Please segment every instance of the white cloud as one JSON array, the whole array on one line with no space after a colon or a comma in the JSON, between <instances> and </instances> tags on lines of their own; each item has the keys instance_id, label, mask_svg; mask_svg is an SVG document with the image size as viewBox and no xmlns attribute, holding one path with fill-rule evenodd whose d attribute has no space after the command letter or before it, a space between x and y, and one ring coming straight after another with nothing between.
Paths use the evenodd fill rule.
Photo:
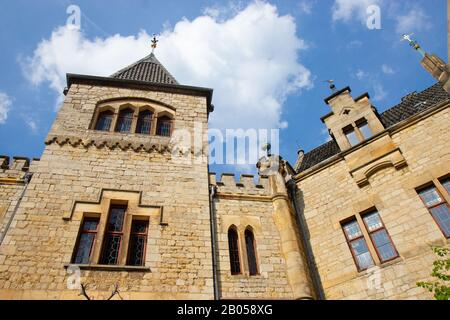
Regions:
<instances>
[{"instance_id":1,"label":"white cloud","mask_svg":"<svg viewBox=\"0 0 450 320\"><path fill-rule=\"evenodd\" d=\"M37 133L39 128L37 118L29 115L30 114L21 114L21 116L24 121L24 122L28 127L32 133Z\"/></svg>"},{"instance_id":2,"label":"white cloud","mask_svg":"<svg viewBox=\"0 0 450 320\"><path fill-rule=\"evenodd\" d=\"M391 75L395 74L395 72L392 67L388 66L390 65L383 64L382 67L382 71L384 74Z\"/></svg>"},{"instance_id":3,"label":"white cloud","mask_svg":"<svg viewBox=\"0 0 450 320\"><path fill-rule=\"evenodd\" d=\"M423 10L423 9L417 6L412 7L407 13L403 14L398 14L395 19L397 20L396 32L400 34L428 30L432 27L431 26L430 18Z\"/></svg>"},{"instance_id":4,"label":"white cloud","mask_svg":"<svg viewBox=\"0 0 450 320\"><path fill-rule=\"evenodd\" d=\"M376 101L380 101L384 100L387 96L388 93L385 90L383 86L379 83L374 83L373 88L374 92L374 96L373 100Z\"/></svg>"},{"instance_id":5,"label":"white cloud","mask_svg":"<svg viewBox=\"0 0 450 320\"><path fill-rule=\"evenodd\" d=\"M300 11L305 14L310 15L312 12L313 7L316 3L315 1L309 0L301 0L299 4Z\"/></svg>"},{"instance_id":6,"label":"white cloud","mask_svg":"<svg viewBox=\"0 0 450 320\"><path fill-rule=\"evenodd\" d=\"M7 119L8 113L12 104L12 100L11 99L7 94L0 91L0 124L1 124L5 123Z\"/></svg>"},{"instance_id":7,"label":"white cloud","mask_svg":"<svg viewBox=\"0 0 450 320\"><path fill-rule=\"evenodd\" d=\"M368 16L367 12L367 8L372 5L376 5L380 6L383 0L335 0L335 1L332 7L332 17L333 21L339 21L348 22L356 19L365 24L367 20Z\"/></svg>"},{"instance_id":8,"label":"white cloud","mask_svg":"<svg viewBox=\"0 0 450 320\"><path fill-rule=\"evenodd\" d=\"M270 128L284 125L281 119L282 105L287 95L312 86L311 74L309 70L298 62L299 53L307 47L302 39L296 36L296 24L291 16L280 16L275 7L264 2L256 1L226 19L219 20L220 11L207 10L207 14L191 20L183 19L161 34L156 54L159 59L181 84L214 87L214 102L216 109L211 118L211 125L220 128ZM88 39L82 32L61 27L53 32L50 38L41 42L31 57L22 62L25 70L25 74L34 85L48 83L51 88L60 93L65 85L65 72L106 76L141 58L149 52L150 37L145 30L134 36L126 36L117 35L107 38Z\"/></svg>"},{"instance_id":9,"label":"white cloud","mask_svg":"<svg viewBox=\"0 0 450 320\"><path fill-rule=\"evenodd\" d=\"M360 69L359 68L355 74L356 78L359 80L363 80L369 77L369 74L366 72Z\"/></svg>"}]
</instances>

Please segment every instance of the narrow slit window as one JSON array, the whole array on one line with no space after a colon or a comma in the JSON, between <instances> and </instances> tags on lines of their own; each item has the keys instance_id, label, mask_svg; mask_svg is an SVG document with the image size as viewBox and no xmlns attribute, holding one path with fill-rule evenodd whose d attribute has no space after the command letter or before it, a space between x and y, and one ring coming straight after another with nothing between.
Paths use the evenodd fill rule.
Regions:
<instances>
[{"instance_id":1,"label":"narrow slit window","mask_svg":"<svg viewBox=\"0 0 450 320\"><path fill-rule=\"evenodd\" d=\"M113 117L113 112L108 110L108 111L101 112L98 117L98 118L95 129L101 131L109 131L110 129Z\"/></svg>"},{"instance_id":2,"label":"narrow slit window","mask_svg":"<svg viewBox=\"0 0 450 320\"><path fill-rule=\"evenodd\" d=\"M136 129L136 133L143 134L150 134L151 132L152 112L148 110L146 110L140 112L138 118L137 126Z\"/></svg>"},{"instance_id":3,"label":"narrow slit window","mask_svg":"<svg viewBox=\"0 0 450 320\"><path fill-rule=\"evenodd\" d=\"M94 243L97 235L97 231L99 220L98 218L85 218L83 221L80 232L74 257L73 263L78 264L89 264L91 256Z\"/></svg>"},{"instance_id":4,"label":"narrow slit window","mask_svg":"<svg viewBox=\"0 0 450 320\"><path fill-rule=\"evenodd\" d=\"M235 228L234 227L230 227L228 231L228 238L229 250L230 264L231 274L233 275L237 275L241 273L240 259L239 248L238 234Z\"/></svg>"},{"instance_id":5,"label":"narrow slit window","mask_svg":"<svg viewBox=\"0 0 450 320\"><path fill-rule=\"evenodd\" d=\"M125 215L127 207L120 205L113 205L110 209L104 240L102 253L101 264L110 265L114 265L118 264L119 255L121 248L123 237L123 230Z\"/></svg>"},{"instance_id":6,"label":"narrow slit window","mask_svg":"<svg viewBox=\"0 0 450 320\"><path fill-rule=\"evenodd\" d=\"M420 197L446 238L450 238L450 213L449 206L445 200L434 185L428 187L418 191ZM445 180L443 184L447 189L449 187L444 185Z\"/></svg>"},{"instance_id":7,"label":"narrow slit window","mask_svg":"<svg viewBox=\"0 0 450 320\"><path fill-rule=\"evenodd\" d=\"M256 254L256 245L254 236L253 232L249 229L248 228L245 232L245 238L247 253L249 272L250 275L253 276L258 274L258 270Z\"/></svg>"},{"instance_id":8,"label":"narrow slit window","mask_svg":"<svg viewBox=\"0 0 450 320\"><path fill-rule=\"evenodd\" d=\"M133 220L132 222L128 254L128 260L127 265L136 266L143 266L145 263L146 248L147 242L148 225L148 221L142 220Z\"/></svg>"},{"instance_id":9,"label":"narrow slit window","mask_svg":"<svg viewBox=\"0 0 450 320\"><path fill-rule=\"evenodd\" d=\"M116 128L116 132L126 133L130 132L133 119L133 110L129 108L125 109L124 109L119 112L119 116L117 122Z\"/></svg>"},{"instance_id":10,"label":"narrow slit window","mask_svg":"<svg viewBox=\"0 0 450 320\"><path fill-rule=\"evenodd\" d=\"M380 260L383 263L394 259L398 257L398 254L390 237L384 225L378 212L376 211L363 215L363 220L368 231L373 244L374 245Z\"/></svg>"},{"instance_id":11,"label":"narrow slit window","mask_svg":"<svg viewBox=\"0 0 450 320\"><path fill-rule=\"evenodd\" d=\"M365 239L362 232L356 219L354 219L345 223L342 227L352 254L354 258L356 264L359 271L362 271L374 266L374 262L369 250Z\"/></svg>"}]
</instances>

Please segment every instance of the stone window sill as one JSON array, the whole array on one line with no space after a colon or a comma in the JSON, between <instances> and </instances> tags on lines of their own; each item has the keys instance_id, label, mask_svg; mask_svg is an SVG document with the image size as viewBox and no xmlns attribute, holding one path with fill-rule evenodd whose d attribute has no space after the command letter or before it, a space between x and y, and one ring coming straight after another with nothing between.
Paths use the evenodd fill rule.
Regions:
<instances>
[{"instance_id":1,"label":"stone window sill","mask_svg":"<svg viewBox=\"0 0 450 320\"><path fill-rule=\"evenodd\" d=\"M149 267L141 266L136 266L114 265L109 265L89 264L66 264L65 263L64 268L75 267L77 267L82 270L104 271L117 271L138 272L151 272L151 269Z\"/></svg>"}]
</instances>

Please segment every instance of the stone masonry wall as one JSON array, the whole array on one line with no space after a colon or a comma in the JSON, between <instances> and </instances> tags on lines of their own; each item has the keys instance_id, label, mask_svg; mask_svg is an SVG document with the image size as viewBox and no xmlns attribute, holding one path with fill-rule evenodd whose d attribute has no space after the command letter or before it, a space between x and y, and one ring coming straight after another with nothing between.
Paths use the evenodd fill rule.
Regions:
<instances>
[{"instance_id":1,"label":"stone masonry wall","mask_svg":"<svg viewBox=\"0 0 450 320\"><path fill-rule=\"evenodd\" d=\"M195 122L202 124L206 130L206 98L186 95L82 85L72 85L61 110L48 136L47 145L18 211L12 227L0 249L0 299L18 299L35 298L54 299L71 298L80 299L79 290L71 290L66 286L70 276L64 266L70 263L80 225L79 219L64 220L63 217L69 216L75 201L97 201L103 189L135 191L142 192L142 204L162 207L166 225L150 219L145 267L149 267L150 271L81 270L82 282L88 284L88 292L93 298L103 299L109 296L114 285L119 284L120 295L125 299L213 299L213 293L208 191L208 176L206 163L182 163L175 161L168 150L169 139L128 134L92 132L88 129L97 101L118 97L141 97L163 102L176 108L175 127L193 128ZM137 149L100 143L105 138L119 141L130 140L156 144L155 148ZM100 142L81 144L78 139Z\"/></svg>"},{"instance_id":2,"label":"stone masonry wall","mask_svg":"<svg viewBox=\"0 0 450 320\"><path fill-rule=\"evenodd\" d=\"M213 174L212 183L217 186L217 192L213 203L217 221L217 248L219 257L218 266L220 278L219 285L222 299L287 299L292 298L292 291L287 278L285 259L282 254L280 236L275 224L273 217L274 208L270 195L267 178L262 178L255 183L252 176L242 176L239 182L235 181L234 175L223 175L218 183L215 182L215 174ZM232 275L230 271L230 263L228 243L228 229L233 225L237 228L239 236L241 267L243 272L239 275ZM247 257L243 252L245 244L244 233L248 225L253 230L256 244L256 251L259 274L255 276L249 276L248 269L245 265Z\"/></svg>"},{"instance_id":3,"label":"stone masonry wall","mask_svg":"<svg viewBox=\"0 0 450 320\"><path fill-rule=\"evenodd\" d=\"M416 282L429 279L433 262L436 258L430 247L434 245L448 245L449 241L444 236L428 211L424 206L415 189L433 180L450 173L450 126L450 111L448 107L437 113L405 128L392 135L393 140L400 149L408 165L400 170L390 167L379 171L370 177L368 186L359 188L349 173L346 162L342 160L306 178L299 180L298 185L300 190L299 201L303 207L311 238L312 247L327 299L429 299L433 296L425 290L416 286ZM377 208L385 225L400 256L395 260L363 272L358 272L339 222L374 206ZM446 195L448 202L450 197Z\"/></svg>"}]
</instances>

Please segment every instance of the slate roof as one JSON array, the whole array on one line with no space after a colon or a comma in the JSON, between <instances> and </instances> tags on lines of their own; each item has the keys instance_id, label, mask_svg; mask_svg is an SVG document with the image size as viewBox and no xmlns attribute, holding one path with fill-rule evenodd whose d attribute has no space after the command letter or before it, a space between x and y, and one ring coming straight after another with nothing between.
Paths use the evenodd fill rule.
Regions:
<instances>
[{"instance_id":1,"label":"slate roof","mask_svg":"<svg viewBox=\"0 0 450 320\"><path fill-rule=\"evenodd\" d=\"M146 57L123 69L117 72L110 77L114 78L128 80L133 80L165 84L179 84L177 81L157 59L153 53L152 53Z\"/></svg>"},{"instance_id":2,"label":"slate roof","mask_svg":"<svg viewBox=\"0 0 450 320\"><path fill-rule=\"evenodd\" d=\"M434 85L419 93L412 93L403 98L400 103L382 113L379 117L383 125L387 128L394 126L394 125L439 103L450 99L450 95L445 91L439 83ZM341 152L339 147L335 140L332 140L312 150L304 155L303 161L298 171L300 173L324 161Z\"/></svg>"}]
</instances>

